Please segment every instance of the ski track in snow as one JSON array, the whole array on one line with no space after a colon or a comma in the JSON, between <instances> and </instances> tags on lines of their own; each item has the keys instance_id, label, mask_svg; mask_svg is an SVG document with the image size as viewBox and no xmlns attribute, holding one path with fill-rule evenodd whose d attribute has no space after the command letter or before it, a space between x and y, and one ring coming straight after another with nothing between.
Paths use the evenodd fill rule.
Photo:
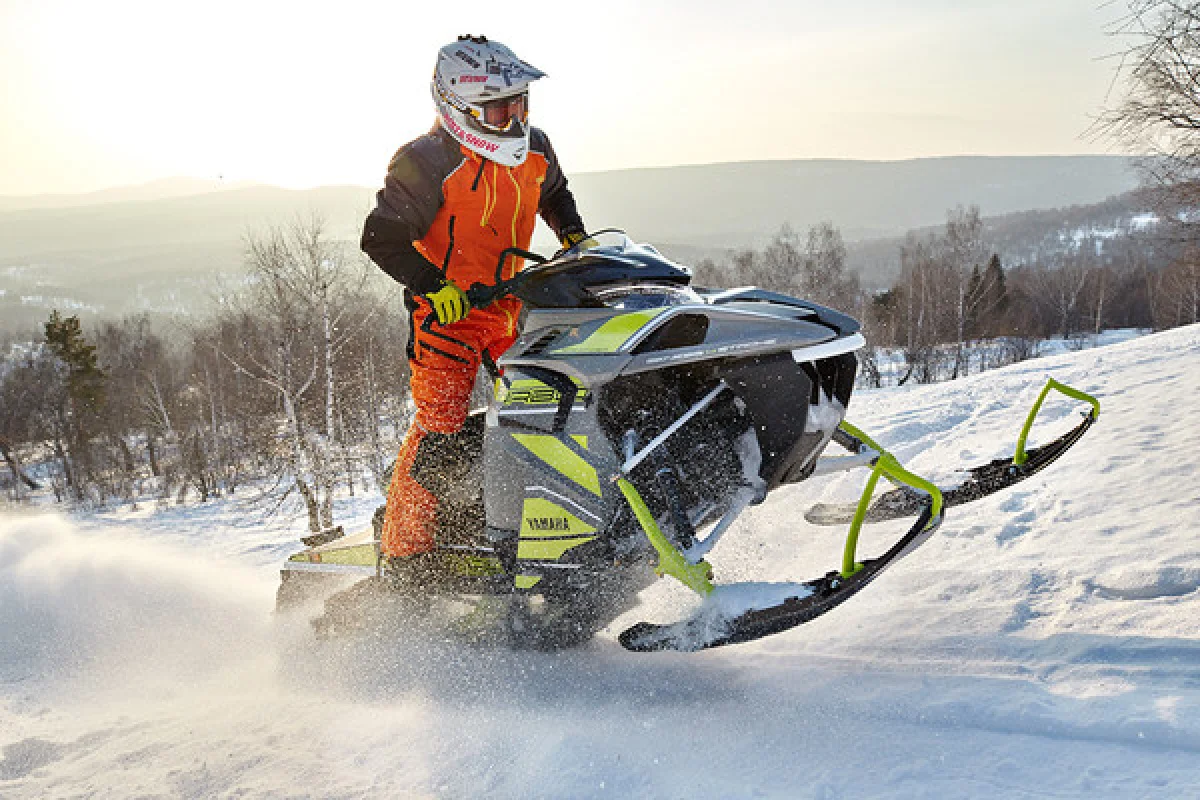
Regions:
<instances>
[{"instance_id":1,"label":"ski track in snow","mask_svg":"<svg viewBox=\"0 0 1200 800\"><path fill-rule=\"evenodd\" d=\"M246 518L235 504L69 518L53 514L0 517L0 797L313 797L671 797L893 797L1200 798L1200 480L1200 430L1192 422L1200 390L1200 327L1193 326L1090 351L1056 355L942 385L859 392L847 415L922 475L952 482L955 467L1007 455L1044 378L1051 375L1101 398L1101 418L1075 448L1043 473L1002 493L950 511L941 532L844 606L807 626L765 640L701 654L627 654L612 639L629 622L675 619L693 604L686 591L661 581L645 593L645 603L584 649L554 654L477 650L398 627L382 637L315 642L303 618L272 615L277 563L295 544L289 524ZM798 512L813 502L849 500L863 477L835 476L780 490L767 505L752 509L711 555L719 580L787 581L816 577L839 563L842 530L808 526ZM1051 394L1030 441L1045 441L1074 423L1077 404ZM866 556L882 550L905 522L865 527L860 546ZM343 517L364 524L377 497L343 506Z\"/></svg>"}]
</instances>

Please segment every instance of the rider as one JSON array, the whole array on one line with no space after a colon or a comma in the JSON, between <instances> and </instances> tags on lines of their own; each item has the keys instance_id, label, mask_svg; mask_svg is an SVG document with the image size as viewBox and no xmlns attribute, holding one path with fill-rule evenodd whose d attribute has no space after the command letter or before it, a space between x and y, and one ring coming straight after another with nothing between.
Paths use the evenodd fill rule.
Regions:
<instances>
[{"instance_id":1,"label":"rider","mask_svg":"<svg viewBox=\"0 0 1200 800\"><path fill-rule=\"evenodd\" d=\"M405 302L410 314L408 353L416 414L401 446L388 493L380 546L394 573L418 575L437 567L433 560L437 498L413 476L415 466L440 462L459 448L456 438L468 416L468 402L478 367L499 358L515 340L520 301L507 296L483 308L471 308L465 290L475 283L492 284L521 270L522 260L511 257L498 269L500 254L508 247L528 249L538 213L566 247L585 240L585 228L546 134L528 124L528 85L545 74L519 58L506 46L483 37L463 36L439 50L431 88L439 119L432 130L400 148L391 161L385 183L365 223L361 247L382 270L405 286Z\"/></svg>"}]
</instances>

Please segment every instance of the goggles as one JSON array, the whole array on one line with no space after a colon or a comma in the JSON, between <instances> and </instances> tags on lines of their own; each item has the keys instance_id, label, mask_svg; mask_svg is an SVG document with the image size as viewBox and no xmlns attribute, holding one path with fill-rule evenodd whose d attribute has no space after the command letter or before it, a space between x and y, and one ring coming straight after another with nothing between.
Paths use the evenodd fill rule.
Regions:
<instances>
[{"instance_id":1,"label":"goggles","mask_svg":"<svg viewBox=\"0 0 1200 800\"><path fill-rule=\"evenodd\" d=\"M509 131L513 124L526 122L528 117L528 91L520 94L484 102L481 106L482 112L477 121L486 128L501 133Z\"/></svg>"}]
</instances>

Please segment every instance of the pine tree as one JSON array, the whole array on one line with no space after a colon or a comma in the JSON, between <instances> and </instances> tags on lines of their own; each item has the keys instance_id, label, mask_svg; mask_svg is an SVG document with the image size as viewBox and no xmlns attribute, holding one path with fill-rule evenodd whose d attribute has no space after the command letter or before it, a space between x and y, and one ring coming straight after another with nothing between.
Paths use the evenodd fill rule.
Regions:
<instances>
[{"instance_id":1,"label":"pine tree","mask_svg":"<svg viewBox=\"0 0 1200 800\"><path fill-rule=\"evenodd\" d=\"M1010 302L1006 284L1005 273L997 254L992 254L982 276L981 284L984 294L979 305L978 315L982 334L990 336L995 336L1007 333L1006 319Z\"/></svg>"},{"instance_id":2,"label":"pine tree","mask_svg":"<svg viewBox=\"0 0 1200 800\"><path fill-rule=\"evenodd\" d=\"M981 334L980 321L983 309L985 293L984 277L978 264L974 264L968 283L965 308L966 318L964 327L966 338L972 339Z\"/></svg>"},{"instance_id":3,"label":"pine tree","mask_svg":"<svg viewBox=\"0 0 1200 800\"><path fill-rule=\"evenodd\" d=\"M75 414L82 416L96 416L104 404L105 373L98 365L95 346L88 343L83 335L79 318L75 316L64 318L54 310L45 326L46 342L51 351L67 367L67 389Z\"/></svg>"},{"instance_id":4,"label":"pine tree","mask_svg":"<svg viewBox=\"0 0 1200 800\"><path fill-rule=\"evenodd\" d=\"M62 317L55 309L45 325L46 346L59 362L62 381L57 411L57 423L56 448L61 459L67 484L74 488L77 498L82 496L80 468L90 472L89 441L97 430L105 400L105 374L98 364L95 346L86 342L78 316Z\"/></svg>"}]
</instances>

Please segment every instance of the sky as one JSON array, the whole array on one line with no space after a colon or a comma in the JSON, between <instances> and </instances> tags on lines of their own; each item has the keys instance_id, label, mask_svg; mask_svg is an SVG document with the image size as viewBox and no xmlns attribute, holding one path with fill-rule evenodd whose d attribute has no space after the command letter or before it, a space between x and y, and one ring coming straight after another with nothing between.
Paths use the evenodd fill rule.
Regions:
<instances>
[{"instance_id":1,"label":"sky","mask_svg":"<svg viewBox=\"0 0 1200 800\"><path fill-rule=\"evenodd\" d=\"M897 159L960 154L1012 155L1114 152L1113 146L1086 133L1110 91L1118 43L1104 33L1120 12L1112 0L796 0L665 0L480 2L208 0L197 4L152 0L0 0L0 195L82 192L179 176L268 183L295 188L332 184L378 185L393 151L431 126L434 114L428 87L436 50L462 33L486 34L548 73L531 91L532 122L548 132L567 172L785 158Z\"/></svg>"}]
</instances>

